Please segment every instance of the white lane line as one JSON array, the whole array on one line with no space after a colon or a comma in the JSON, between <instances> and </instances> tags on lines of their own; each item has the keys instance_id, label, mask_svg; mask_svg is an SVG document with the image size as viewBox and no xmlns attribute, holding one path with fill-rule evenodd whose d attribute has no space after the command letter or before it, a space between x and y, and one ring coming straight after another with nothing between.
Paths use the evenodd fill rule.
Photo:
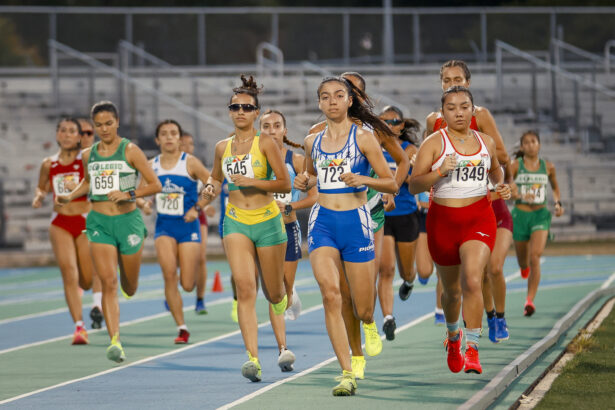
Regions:
<instances>
[{"instance_id":1,"label":"white lane line","mask_svg":"<svg viewBox=\"0 0 615 410\"><path fill-rule=\"evenodd\" d=\"M8 403L60 387L91 379L152 361L158 359L174 355L194 348L212 343L230 337L240 334L240 330L236 330L210 339L199 342L161 354L149 357L133 362L115 367L107 370L83 377L66 381L52 386L50 386L16 396L0 401L0 405ZM322 309L323 305L321 304L302 311L301 314L304 315ZM264 327L270 325L270 321L266 321L258 325L258 328ZM226 298L225 301L228 301L232 298Z\"/></svg>"},{"instance_id":2,"label":"white lane line","mask_svg":"<svg viewBox=\"0 0 615 410\"><path fill-rule=\"evenodd\" d=\"M0 325L17 321L20 321L32 318L41 317L47 316L68 311L66 307L62 308L59 308L48 311L38 313L34 313L20 316L6 319L0 320Z\"/></svg>"},{"instance_id":3,"label":"white lane line","mask_svg":"<svg viewBox=\"0 0 615 410\"><path fill-rule=\"evenodd\" d=\"M615 280L615 272L606 280L601 287L601 289L605 289L609 287Z\"/></svg>"},{"instance_id":4,"label":"white lane line","mask_svg":"<svg viewBox=\"0 0 615 410\"><path fill-rule=\"evenodd\" d=\"M227 404L218 408L218 410L224 410L229 409L243 403L287 382L295 380L298 378L313 372L338 359L334 356L312 367L292 376L278 381L258 390L235 401ZM400 327L396 330L396 334L416 325L429 318L433 317L433 312L430 312ZM385 336L380 337L384 338Z\"/></svg>"}]
</instances>

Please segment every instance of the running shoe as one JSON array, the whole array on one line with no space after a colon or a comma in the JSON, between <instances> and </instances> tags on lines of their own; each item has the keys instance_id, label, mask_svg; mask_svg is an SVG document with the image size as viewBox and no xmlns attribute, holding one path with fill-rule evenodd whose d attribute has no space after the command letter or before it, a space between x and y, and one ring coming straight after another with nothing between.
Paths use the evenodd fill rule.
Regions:
<instances>
[{"instance_id":1,"label":"running shoe","mask_svg":"<svg viewBox=\"0 0 615 410\"><path fill-rule=\"evenodd\" d=\"M342 377L340 383L332 389L333 396L349 396L354 395L357 388L356 380L354 375L352 371L343 370Z\"/></svg>"},{"instance_id":2,"label":"running shoe","mask_svg":"<svg viewBox=\"0 0 615 410\"><path fill-rule=\"evenodd\" d=\"M286 294L285 294L282 300L279 302L275 304L271 304L272 309L275 315L278 315L283 314L287 307L287 301L288 299Z\"/></svg>"},{"instance_id":3,"label":"running shoe","mask_svg":"<svg viewBox=\"0 0 615 410\"><path fill-rule=\"evenodd\" d=\"M413 289L414 284L406 281L404 281L400 287L399 290L399 296L402 301L404 301L408 299Z\"/></svg>"},{"instance_id":4,"label":"running shoe","mask_svg":"<svg viewBox=\"0 0 615 410\"><path fill-rule=\"evenodd\" d=\"M396 322L394 317L391 318L386 320L385 321L383 325L383 332L385 333L386 337L387 340L391 341L395 339Z\"/></svg>"},{"instance_id":5,"label":"running shoe","mask_svg":"<svg viewBox=\"0 0 615 410\"><path fill-rule=\"evenodd\" d=\"M366 366L366 361L364 356L352 356L351 359L352 371L356 379L364 379L365 368Z\"/></svg>"},{"instance_id":6,"label":"running shoe","mask_svg":"<svg viewBox=\"0 0 615 410\"><path fill-rule=\"evenodd\" d=\"M254 357L247 351L249 360L244 363L241 369L242 376L249 379L253 382L257 382L261 381L262 374L261 370L261 366L259 362L258 358Z\"/></svg>"},{"instance_id":7,"label":"running shoe","mask_svg":"<svg viewBox=\"0 0 615 410\"><path fill-rule=\"evenodd\" d=\"M524 269L520 269L520 274L523 279L527 279L529 277L530 271L530 267L528 267Z\"/></svg>"},{"instance_id":8,"label":"running shoe","mask_svg":"<svg viewBox=\"0 0 615 410\"><path fill-rule=\"evenodd\" d=\"M363 328L365 335L365 347L366 353L370 356L375 356L381 353L382 349L382 341L378 332L375 321L370 324L363 323Z\"/></svg>"},{"instance_id":9,"label":"running shoe","mask_svg":"<svg viewBox=\"0 0 615 410\"><path fill-rule=\"evenodd\" d=\"M445 318L443 313L437 313L437 312L435 313L434 324L440 326L445 325Z\"/></svg>"},{"instance_id":10,"label":"running shoe","mask_svg":"<svg viewBox=\"0 0 615 410\"><path fill-rule=\"evenodd\" d=\"M170 312L170 308L167 301L165 299L164 302L164 306L166 311Z\"/></svg>"},{"instance_id":11,"label":"running shoe","mask_svg":"<svg viewBox=\"0 0 615 410\"><path fill-rule=\"evenodd\" d=\"M102 313L100 309L96 306L94 306L91 310L89 315L92 321L91 325L92 329L100 329L102 326L102 322L104 318Z\"/></svg>"},{"instance_id":12,"label":"running shoe","mask_svg":"<svg viewBox=\"0 0 615 410\"><path fill-rule=\"evenodd\" d=\"M461 352L461 344L463 336L463 332L460 328L459 333L459 338L455 341L449 341L448 334L444 341L444 346L447 353L447 363L450 370L454 373L458 373L463 369L464 365L464 357Z\"/></svg>"},{"instance_id":13,"label":"running shoe","mask_svg":"<svg viewBox=\"0 0 615 410\"><path fill-rule=\"evenodd\" d=\"M231 313L230 315L233 322L238 323L238 316L237 307L238 303L237 300L233 300L232 305Z\"/></svg>"},{"instance_id":14,"label":"running shoe","mask_svg":"<svg viewBox=\"0 0 615 410\"><path fill-rule=\"evenodd\" d=\"M87 344L89 343L88 338L87 332L85 328L81 326L77 326L73 336L73 339L72 344L75 345L80 345Z\"/></svg>"},{"instance_id":15,"label":"running shoe","mask_svg":"<svg viewBox=\"0 0 615 410\"><path fill-rule=\"evenodd\" d=\"M285 312L285 320L295 320L299 317L301 312L302 306L301 300L297 292L295 287L293 286L292 302L289 308Z\"/></svg>"},{"instance_id":16,"label":"running shoe","mask_svg":"<svg viewBox=\"0 0 615 410\"><path fill-rule=\"evenodd\" d=\"M126 293L125 292L121 285L121 277L120 268L118 267L117 271L118 275L118 279L119 285L120 290L124 298L128 300L132 298L132 296L131 296Z\"/></svg>"},{"instance_id":17,"label":"running shoe","mask_svg":"<svg viewBox=\"0 0 615 410\"><path fill-rule=\"evenodd\" d=\"M495 316L491 319L487 318L488 326L488 336L490 341L494 343L498 343L498 341L496 337L496 318Z\"/></svg>"},{"instance_id":18,"label":"running shoe","mask_svg":"<svg viewBox=\"0 0 615 410\"><path fill-rule=\"evenodd\" d=\"M479 359L479 354L477 348L472 347L472 345L468 345L466 349L465 356L465 367L464 369L465 373L471 373L482 374L482 368Z\"/></svg>"},{"instance_id":19,"label":"running shoe","mask_svg":"<svg viewBox=\"0 0 615 410\"><path fill-rule=\"evenodd\" d=\"M278 359L278 365L282 372L289 372L295 369L293 365L295 361L295 356L293 352L286 348L283 348L280 352Z\"/></svg>"},{"instance_id":20,"label":"running shoe","mask_svg":"<svg viewBox=\"0 0 615 410\"><path fill-rule=\"evenodd\" d=\"M496 325L495 338L499 341L497 342L508 340L509 338L509 332L507 326L506 319L504 318L496 318Z\"/></svg>"},{"instance_id":21,"label":"running shoe","mask_svg":"<svg viewBox=\"0 0 615 410\"><path fill-rule=\"evenodd\" d=\"M187 344L190 334L186 329L180 329L177 337L174 339L174 343L177 344Z\"/></svg>"},{"instance_id":22,"label":"running shoe","mask_svg":"<svg viewBox=\"0 0 615 410\"><path fill-rule=\"evenodd\" d=\"M423 278L419 275L417 275L419 283L422 285L427 285L427 284L429 281L430 277Z\"/></svg>"},{"instance_id":23,"label":"running shoe","mask_svg":"<svg viewBox=\"0 0 615 410\"><path fill-rule=\"evenodd\" d=\"M109 347L107 348L106 355L109 360L114 361L118 363L122 363L126 358L124 351L121 344L118 339L118 333L112 339Z\"/></svg>"},{"instance_id":24,"label":"running shoe","mask_svg":"<svg viewBox=\"0 0 615 410\"><path fill-rule=\"evenodd\" d=\"M533 315L535 311L535 307L532 301L528 300L527 300L524 306L524 316L529 317Z\"/></svg>"},{"instance_id":25,"label":"running shoe","mask_svg":"<svg viewBox=\"0 0 615 410\"><path fill-rule=\"evenodd\" d=\"M195 306L195 312L200 315L204 315L208 314L208 312L205 306L204 299L200 298L197 298Z\"/></svg>"}]
</instances>

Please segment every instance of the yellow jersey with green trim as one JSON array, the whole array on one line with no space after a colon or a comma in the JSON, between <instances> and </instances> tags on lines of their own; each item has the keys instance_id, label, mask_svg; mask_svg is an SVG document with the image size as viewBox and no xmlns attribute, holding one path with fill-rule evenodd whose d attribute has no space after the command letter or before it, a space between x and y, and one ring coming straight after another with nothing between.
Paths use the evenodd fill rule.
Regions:
<instances>
[{"instance_id":1,"label":"yellow jersey with green trim","mask_svg":"<svg viewBox=\"0 0 615 410\"><path fill-rule=\"evenodd\" d=\"M235 136L231 137L228 141L221 159L222 165L222 171L228 183L228 191L249 188L247 187L239 187L232 183L231 175L242 175L251 178L263 180L272 180L272 170L265 155L260 151L259 144L259 135L254 137L250 150L247 154L237 155L232 155L231 148Z\"/></svg>"}]
</instances>

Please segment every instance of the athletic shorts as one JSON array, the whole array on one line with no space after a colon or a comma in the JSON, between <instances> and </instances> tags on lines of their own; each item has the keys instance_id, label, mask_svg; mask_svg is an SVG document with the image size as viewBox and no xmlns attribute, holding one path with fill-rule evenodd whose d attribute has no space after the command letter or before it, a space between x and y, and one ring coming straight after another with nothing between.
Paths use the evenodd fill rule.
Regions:
<instances>
[{"instance_id":1,"label":"athletic shorts","mask_svg":"<svg viewBox=\"0 0 615 410\"><path fill-rule=\"evenodd\" d=\"M132 211L124 214L111 216L93 211L89 211L86 221L86 232L89 242L96 243L109 244L114 246L118 249L120 254L129 255L136 253L140 250L144 239L147 235L147 230L143 221L140 210L136 209Z\"/></svg>"},{"instance_id":2,"label":"athletic shorts","mask_svg":"<svg viewBox=\"0 0 615 410\"><path fill-rule=\"evenodd\" d=\"M422 209L420 210L419 211L419 233L426 233L426 221L428 210L426 209Z\"/></svg>"},{"instance_id":3,"label":"athletic shorts","mask_svg":"<svg viewBox=\"0 0 615 410\"><path fill-rule=\"evenodd\" d=\"M198 219L201 226L202 225L208 226L207 216L206 215L204 211L205 210L201 210L198 215Z\"/></svg>"},{"instance_id":4,"label":"athletic shorts","mask_svg":"<svg viewBox=\"0 0 615 410\"><path fill-rule=\"evenodd\" d=\"M393 216L389 215L385 215L384 231L384 235L393 236L396 243L397 242L413 242L418 238L419 232L419 212L418 210L410 214Z\"/></svg>"},{"instance_id":5,"label":"athletic shorts","mask_svg":"<svg viewBox=\"0 0 615 410\"><path fill-rule=\"evenodd\" d=\"M513 241L528 241L532 233L536 231L543 230L549 231L552 217L548 209L544 207L534 211L523 211L515 207L512 211L513 227Z\"/></svg>"},{"instance_id":6,"label":"athletic shorts","mask_svg":"<svg viewBox=\"0 0 615 410\"><path fill-rule=\"evenodd\" d=\"M384 206L381 200L378 205L370 211L370 214L372 219L371 228L374 233L378 232L383 227L385 223L385 219Z\"/></svg>"},{"instance_id":7,"label":"athletic shorts","mask_svg":"<svg viewBox=\"0 0 615 410\"><path fill-rule=\"evenodd\" d=\"M156 221L155 234L155 239L161 236L167 236L175 239L177 243L191 242L200 243L201 241L201 233L199 220L195 220L191 222L187 223L181 218L165 218L158 217Z\"/></svg>"},{"instance_id":8,"label":"athletic shorts","mask_svg":"<svg viewBox=\"0 0 615 410\"><path fill-rule=\"evenodd\" d=\"M223 237L225 238L230 234L238 233L247 237L254 243L255 247L265 247L272 246L287 242L287 237L282 216L275 201L273 201L264 207L253 210L247 210L239 208L229 203L227 206L223 224Z\"/></svg>"},{"instance_id":9,"label":"athletic shorts","mask_svg":"<svg viewBox=\"0 0 615 410\"><path fill-rule=\"evenodd\" d=\"M86 228L86 218L87 214L81 215L82 214L72 215L66 215L54 212L52 216L51 224L60 228L68 232L75 239L81 235Z\"/></svg>"},{"instance_id":10,"label":"athletic shorts","mask_svg":"<svg viewBox=\"0 0 615 410\"><path fill-rule=\"evenodd\" d=\"M308 230L308 251L311 252L320 247L331 247L339 250L341 258L348 262L366 262L374 259L374 234L371 228L372 218L366 205L348 211L337 211L326 208L317 203L311 209Z\"/></svg>"},{"instance_id":11,"label":"athletic shorts","mask_svg":"<svg viewBox=\"0 0 615 410\"><path fill-rule=\"evenodd\" d=\"M452 266L461 264L459 252L461 245L470 240L477 240L483 242L493 251L497 228L494 214L488 199L486 197L470 205L459 208L446 206L438 204L434 201L430 206L426 221L428 248L435 263L442 266Z\"/></svg>"},{"instance_id":12,"label":"athletic shorts","mask_svg":"<svg viewBox=\"0 0 615 410\"><path fill-rule=\"evenodd\" d=\"M492 200L492 207L496 220L497 229L502 228L508 229L511 232L513 232L513 222L511 214L504 200L500 198L498 199Z\"/></svg>"},{"instance_id":13,"label":"athletic shorts","mask_svg":"<svg viewBox=\"0 0 615 410\"><path fill-rule=\"evenodd\" d=\"M288 241L286 251L285 261L292 262L299 260L302 256L301 247L301 235L300 226L298 221L294 221L285 225L286 232Z\"/></svg>"}]
</instances>

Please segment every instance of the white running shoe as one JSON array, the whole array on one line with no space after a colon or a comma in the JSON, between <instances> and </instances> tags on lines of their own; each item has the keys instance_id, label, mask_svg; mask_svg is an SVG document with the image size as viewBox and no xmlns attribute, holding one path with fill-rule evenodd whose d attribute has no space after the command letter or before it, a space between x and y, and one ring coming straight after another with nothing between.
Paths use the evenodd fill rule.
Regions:
<instances>
[{"instance_id":1,"label":"white running shoe","mask_svg":"<svg viewBox=\"0 0 615 410\"><path fill-rule=\"evenodd\" d=\"M295 369L293 365L295 361L295 356L293 352L285 348L280 352L278 360L278 364L282 372L289 372Z\"/></svg>"},{"instance_id":2,"label":"white running shoe","mask_svg":"<svg viewBox=\"0 0 615 410\"><path fill-rule=\"evenodd\" d=\"M295 287L293 286L292 304L285 312L285 320L295 320L299 317L301 312L302 306L301 300L297 292Z\"/></svg>"}]
</instances>

